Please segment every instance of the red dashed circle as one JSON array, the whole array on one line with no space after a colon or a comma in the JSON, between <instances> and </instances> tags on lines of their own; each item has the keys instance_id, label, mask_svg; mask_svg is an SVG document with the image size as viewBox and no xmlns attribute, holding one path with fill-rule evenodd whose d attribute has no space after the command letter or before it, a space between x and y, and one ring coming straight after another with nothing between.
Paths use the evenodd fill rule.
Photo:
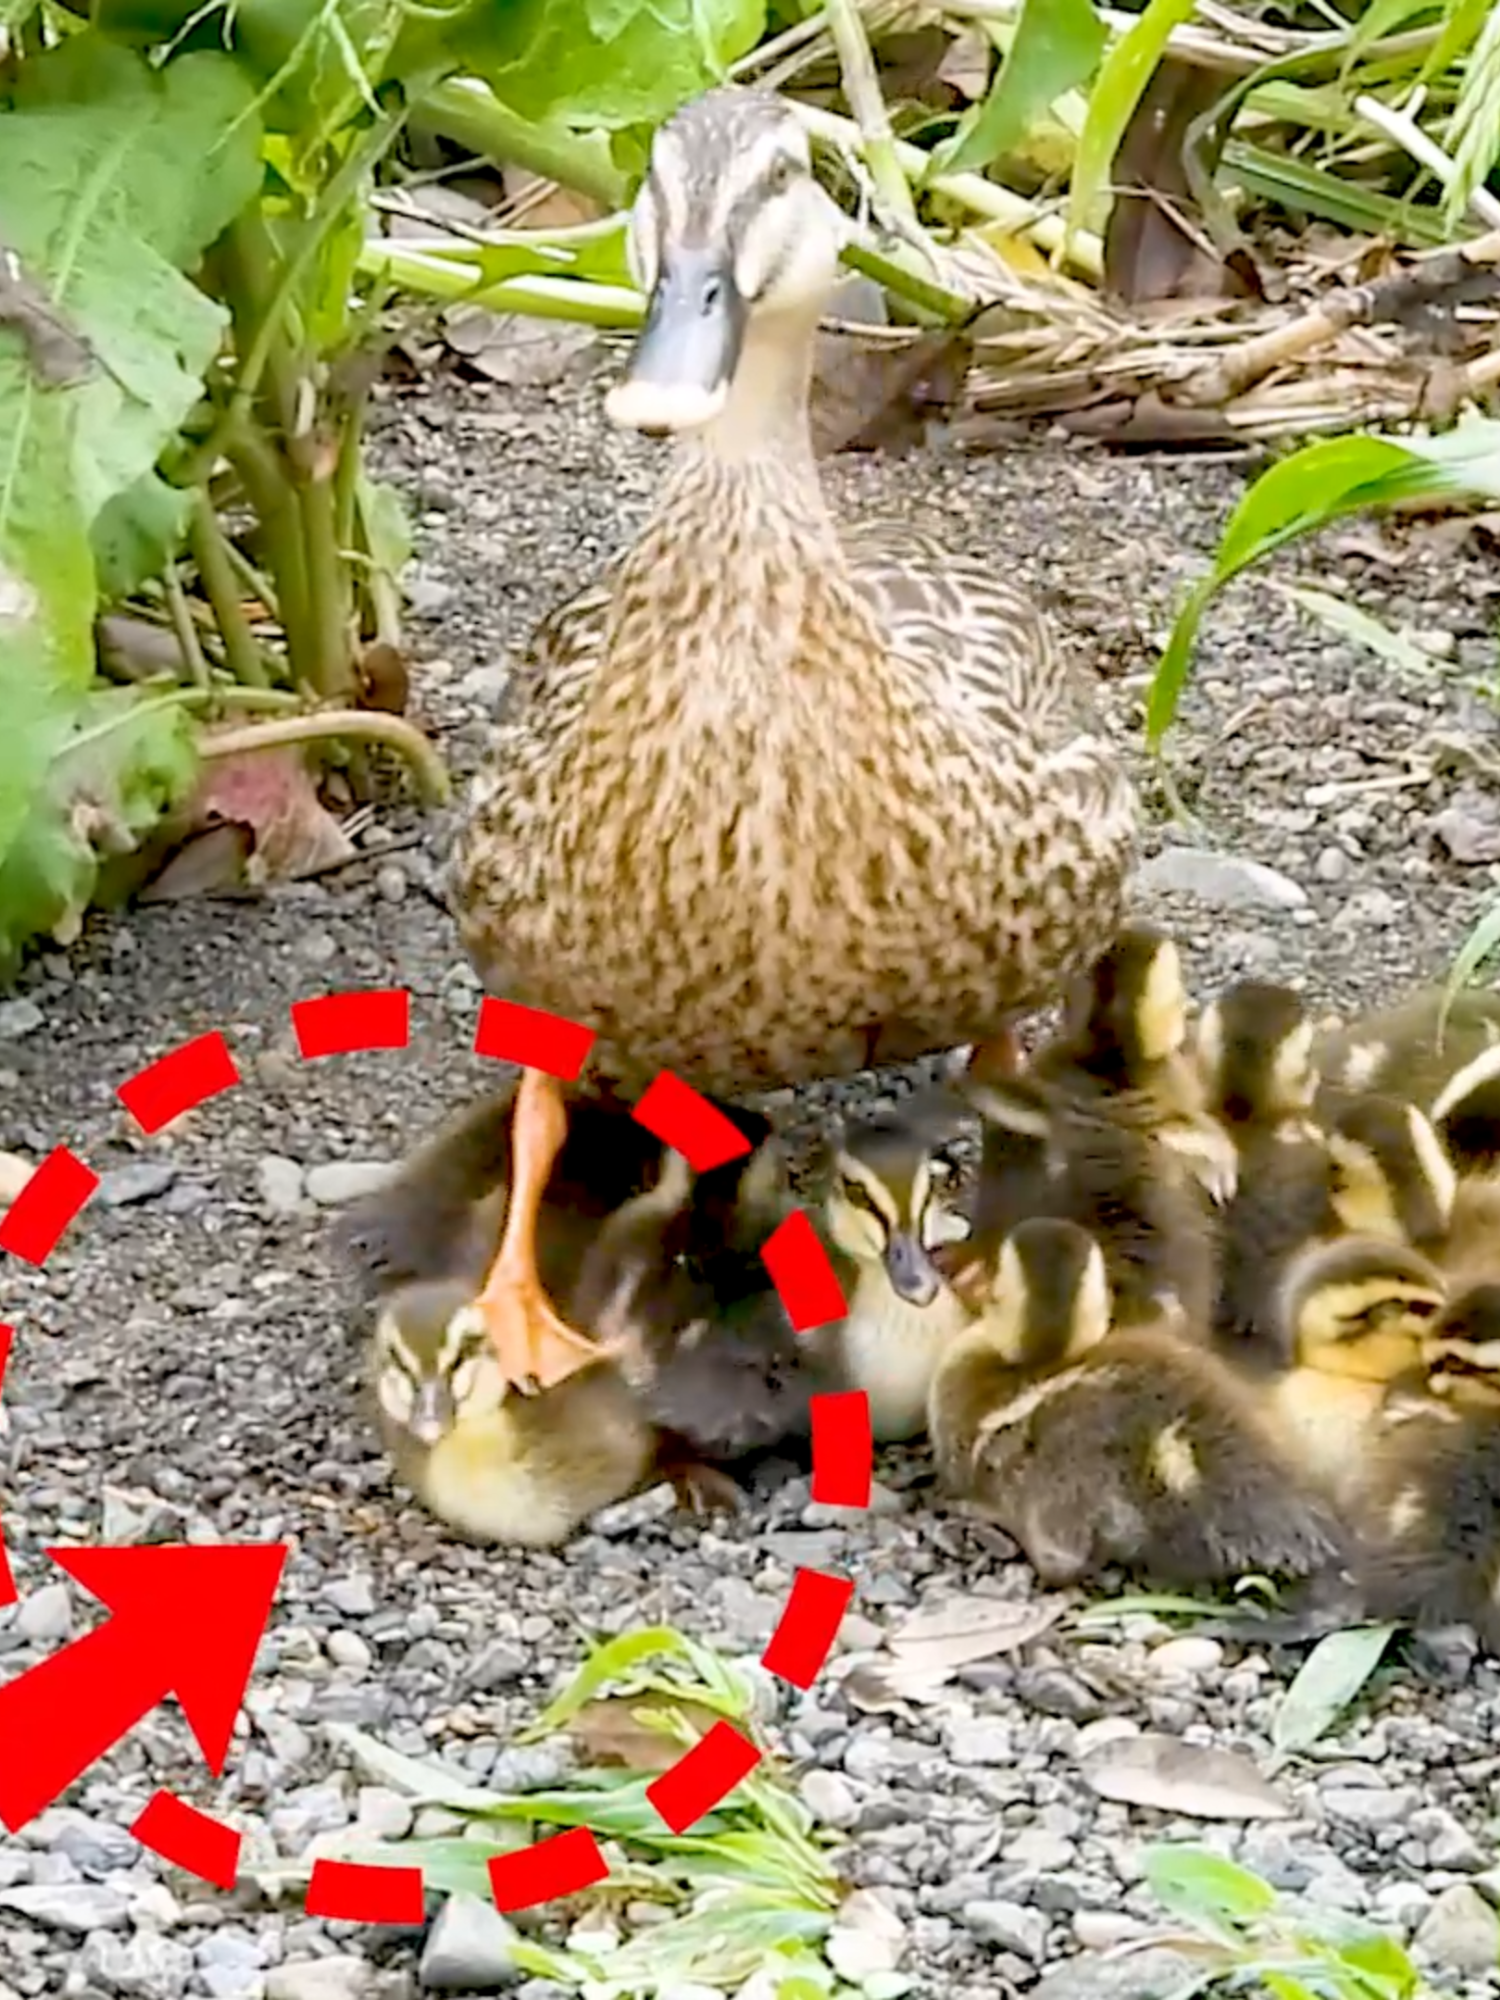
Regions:
<instances>
[{"instance_id":1,"label":"red dashed circle","mask_svg":"<svg viewBox=\"0 0 1500 2000\"><path fill-rule=\"evenodd\" d=\"M144 1133L153 1135L184 1113L243 1081L224 1036L215 1030L185 1042L119 1085L116 1095ZM411 994L400 988L333 993L301 1000L290 1007L292 1025L302 1059L409 1046ZM579 1826L493 1858L488 1869L495 1908L506 1915L576 1893L605 1879L610 1869L594 1832ZM669 1830L681 1835L720 1804L756 1768L761 1752L723 1719L647 1787L647 1796ZM39 1163L0 1222L0 1250L40 1267L99 1186L99 1177L68 1148L60 1146ZM826 1661L855 1588L849 1577L800 1567L777 1626L761 1656L764 1668L801 1691L810 1688ZM424 1893L421 1869L320 1860L314 1866L304 1903L307 1916L384 1924L421 1922ZM868 1507L874 1463L868 1400L863 1391L816 1396L812 1403L813 1498L821 1503ZM514 1002L483 1000L474 1041L475 1054L577 1080L593 1044L593 1032L580 1024ZM232 1889L238 1873L241 1834L166 1790L158 1790L131 1826L134 1836L164 1860L216 1886ZM762 1259L798 1334L842 1317L846 1307L838 1281L807 1214L797 1210L763 1245ZM636 1120L702 1172L750 1150L733 1123L674 1075L657 1075L634 1109ZM17 1595L0 1533L0 1606ZM14 1330L0 1324L0 1388Z\"/></svg>"}]
</instances>

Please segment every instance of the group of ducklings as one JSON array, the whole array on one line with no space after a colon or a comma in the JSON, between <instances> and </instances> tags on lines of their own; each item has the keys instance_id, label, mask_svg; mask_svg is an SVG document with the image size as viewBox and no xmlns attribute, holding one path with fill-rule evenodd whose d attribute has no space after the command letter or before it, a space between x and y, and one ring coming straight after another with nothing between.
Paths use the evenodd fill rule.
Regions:
<instances>
[{"instance_id":1,"label":"group of ducklings","mask_svg":"<svg viewBox=\"0 0 1500 2000\"><path fill-rule=\"evenodd\" d=\"M1124 930L1074 994L1059 1030L1017 1071L991 1075L981 1063L837 1131L829 1188L810 1214L848 1304L844 1318L798 1337L759 1251L797 1205L784 1148L767 1116L734 1108L748 1151L700 1173L631 1119L578 1107L543 1186L507 1185L519 1124L546 1111L523 1081L440 1130L341 1230L375 1305L373 1376L379 1421L398 1474L431 1512L464 1537L555 1547L600 1508L665 1478L694 1509L737 1503L734 1469L755 1452L807 1434L815 1394L864 1390L877 1443L929 1437L943 1492L1005 1528L1047 1584L1076 1584L1112 1564L1168 1584L1204 1586L1252 1571L1354 1593L1368 1614L1430 1625L1468 1622L1500 1650L1500 994L1433 990L1351 1026L1319 1028L1293 989L1243 980L1193 1013L1172 939L1139 923ZM517 1390L472 1304L502 1223L532 1233L540 1283L586 1353L533 1394ZM978 1167L962 1166L977 1118Z\"/></svg>"}]
</instances>

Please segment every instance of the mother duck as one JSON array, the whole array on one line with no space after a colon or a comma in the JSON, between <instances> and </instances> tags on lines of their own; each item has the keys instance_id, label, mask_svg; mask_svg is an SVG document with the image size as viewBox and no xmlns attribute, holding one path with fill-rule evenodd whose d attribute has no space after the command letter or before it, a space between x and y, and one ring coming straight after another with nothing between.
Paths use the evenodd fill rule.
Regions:
<instances>
[{"instance_id":1,"label":"mother duck","mask_svg":"<svg viewBox=\"0 0 1500 2000\"><path fill-rule=\"evenodd\" d=\"M773 95L730 86L695 99L659 129L630 224L630 257L650 307L627 369L606 404L613 422L676 441L656 506L634 546L541 625L513 671L452 860L452 899L466 950L489 991L587 1023L598 1035L586 1088L624 1099L664 1068L721 1101L970 1044L1004 1063L1014 1059L1013 1023L1090 965L1119 925L1136 820L1135 794L1037 609L1006 577L1002 521L992 562L970 561L904 527L840 534L825 502L810 440L808 401L815 333L838 276L847 222L816 180L803 127ZM528 1070L515 1103L511 1219L477 1306L515 1386L541 1389L599 1358L602 1350L557 1317L539 1283L529 1218L568 1129L563 1086Z\"/></svg>"}]
</instances>

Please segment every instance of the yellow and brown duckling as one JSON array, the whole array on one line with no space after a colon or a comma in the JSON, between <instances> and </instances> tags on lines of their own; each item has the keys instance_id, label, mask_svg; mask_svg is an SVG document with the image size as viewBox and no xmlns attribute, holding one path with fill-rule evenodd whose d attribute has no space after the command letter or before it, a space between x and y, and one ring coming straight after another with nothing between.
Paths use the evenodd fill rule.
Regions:
<instances>
[{"instance_id":1,"label":"yellow and brown duckling","mask_svg":"<svg viewBox=\"0 0 1500 2000\"><path fill-rule=\"evenodd\" d=\"M1357 1569L1368 1616L1404 1620L1424 1630L1471 1624L1489 1651L1500 1652L1500 1284L1481 1284L1456 1296L1433 1328L1421 1382L1390 1397L1350 1501L1360 1540Z\"/></svg>"},{"instance_id":2,"label":"yellow and brown duckling","mask_svg":"<svg viewBox=\"0 0 1500 2000\"><path fill-rule=\"evenodd\" d=\"M372 1345L372 1384L380 1431L399 1479L432 1514L465 1540L528 1547L554 1547L569 1539L591 1515L662 1474L658 1436L615 1364L604 1358L538 1394L520 1395L507 1382L486 1331L467 1310L473 1298L473 1282L462 1277L415 1281L392 1290L378 1309Z\"/></svg>"},{"instance_id":3,"label":"yellow and brown duckling","mask_svg":"<svg viewBox=\"0 0 1500 2000\"><path fill-rule=\"evenodd\" d=\"M1208 1326L1217 1289L1217 1236L1197 1177L1176 1150L1134 1119L1113 1117L1106 1102L1076 1097L1025 1076L1003 1083L964 1078L958 1088L982 1121L981 1158L970 1205L972 1231L958 1288L972 1303L974 1282L994 1266L1003 1242L1020 1224L1037 1218L1071 1222L1097 1238L1105 1263L1117 1325L1156 1324L1164 1313L1196 1327Z\"/></svg>"},{"instance_id":4,"label":"yellow and brown duckling","mask_svg":"<svg viewBox=\"0 0 1500 2000\"><path fill-rule=\"evenodd\" d=\"M993 1273L990 1298L978 1323L954 1342L940 1365L930 1397L929 1421L940 1479L947 1491L980 1507L1017 1540L1043 1581L1061 1586L1115 1564L1170 1584L1206 1584L1255 1570L1294 1579L1318 1576L1342 1566L1344 1537L1335 1514L1294 1472L1243 1386L1206 1348L1165 1327L1114 1328L1105 1257L1090 1233L1064 1220L1023 1223L1007 1240Z\"/></svg>"},{"instance_id":5,"label":"yellow and brown duckling","mask_svg":"<svg viewBox=\"0 0 1500 2000\"><path fill-rule=\"evenodd\" d=\"M1033 1080L1152 1131L1181 1155L1212 1200L1221 1205L1233 1195L1236 1177L1236 1151L1220 1123L1211 1116L1201 1075L1189 1049L1189 998L1176 945L1166 933L1142 922L1126 926L1088 974L1077 979L1061 1030L1038 1050L1027 1069Z\"/></svg>"},{"instance_id":6,"label":"yellow and brown duckling","mask_svg":"<svg viewBox=\"0 0 1500 2000\"><path fill-rule=\"evenodd\" d=\"M952 1196L957 1172L948 1151L961 1110L950 1094L941 1091L911 1099L894 1110L844 1123L833 1149L831 1184L823 1205L823 1232L849 1308L843 1321L816 1336L844 1387L867 1392L873 1435L878 1443L906 1441L924 1432L931 1377L946 1347L972 1318L944 1266L944 1253L968 1238L971 1226Z\"/></svg>"},{"instance_id":7,"label":"yellow and brown duckling","mask_svg":"<svg viewBox=\"0 0 1500 2000\"><path fill-rule=\"evenodd\" d=\"M1440 1269L1408 1245L1383 1237L1352 1236L1309 1246L1292 1261L1281 1283L1279 1305L1284 1365L1265 1391L1265 1407L1288 1452L1303 1471L1337 1505L1343 1505L1357 1481L1390 1392L1422 1371L1425 1344L1444 1309L1448 1289Z\"/></svg>"},{"instance_id":8,"label":"yellow and brown duckling","mask_svg":"<svg viewBox=\"0 0 1500 2000\"><path fill-rule=\"evenodd\" d=\"M1450 996L1441 984L1418 990L1392 1006L1370 1012L1319 1033L1314 1050L1318 1070L1330 1090L1376 1091L1402 1095L1429 1113L1452 1080L1475 1059L1500 1047L1500 993L1484 988L1461 988Z\"/></svg>"}]
</instances>

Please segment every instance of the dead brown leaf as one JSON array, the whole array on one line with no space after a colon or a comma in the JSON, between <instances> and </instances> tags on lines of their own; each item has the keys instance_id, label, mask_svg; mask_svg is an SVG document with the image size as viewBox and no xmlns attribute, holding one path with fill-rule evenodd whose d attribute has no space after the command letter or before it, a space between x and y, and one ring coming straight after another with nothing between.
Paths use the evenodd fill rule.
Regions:
<instances>
[{"instance_id":1,"label":"dead brown leaf","mask_svg":"<svg viewBox=\"0 0 1500 2000\"><path fill-rule=\"evenodd\" d=\"M1079 1769L1094 1793L1108 1800L1196 1818L1213 1819L1270 1819L1292 1817L1293 1807L1247 1758L1230 1751L1187 1744L1160 1733L1110 1739L1082 1757Z\"/></svg>"},{"instance_id":2,"label":"dead brown leaf","mask_svg":"<svg viewBox=\"0 0 1500 2000\"><path fill-rule=\"evenodd\" d=\"M670 1768L682 1756L682 1744L675 1736L640 1719L645 1714L664 1716L675 1713L700 1734L706 1734L720 1718L716 1712L693 1702L644 1693L636 1696L600 1698L583 1706L569 1725L569 1734L591 1763L606 1767L621 1767L643 1774L657 1774Z\"/></svg>"},{"instance_id":3,"label":"dead brown leaf","mask_svg":"<svg viewBox=\"0 0 1500 2000\"><path fill-rule=\"evenodd\" d=\"M324 807L302 754L295 748L277 747L209 760L202 782L185 811L174 850L142 894L142 900L167 900L235 887L260 887L269 882L295 880L347 862L358 851L337 820ZM191 851L210 836L214 838L198 854Z\"/></svg>"},{"instance_id":4,"label":"dead brown leaf","mask_svg":"<svg viewBox=\"0 0 1500 2000\"><path fill-rule=\"evenodd\" d=\"M890 1635L890 1650L903 1667L915 1672L952 1672L965 1665L1020 1650L1047 1631L1062 1615L1066 1605L1060 1596L1021 1600L1005 1600L970 1595L953 1597L914 1613Z\"/></svg>"}]
</instances>

